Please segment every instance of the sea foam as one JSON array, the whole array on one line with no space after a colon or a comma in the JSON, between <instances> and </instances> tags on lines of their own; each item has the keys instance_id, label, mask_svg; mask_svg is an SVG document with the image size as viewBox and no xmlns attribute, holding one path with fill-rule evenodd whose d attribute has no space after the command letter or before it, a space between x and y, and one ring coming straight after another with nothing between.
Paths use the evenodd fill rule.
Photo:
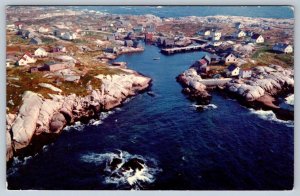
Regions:
<instances>
[{"instance_id":1,"label":"sea foam","mask_svg":"<svg viewBox=\"0 0 300 196\"><path fill-rule=\"evenodd\" d=\"M270 110L266 111L262 110L255 110L251 108L249 109L251 114L255 114L256 115L260 118L265 120L272 121L277 123L284 124L289 127L294 127L294 121L288 120L287 121L283 120L277 118L274 112Z\"/></svg>"},{"instance_id":2,"label":"sea foam","mask_svg":"<svg viewBox=\"0 0 300 196\"><path fill-rule=\"evenodd\" d=\"M209 110L213 109L217 109L218 107L218 106L214 104L202 105L193 104L191 105L197 109Z\"/></svg>"},{"instance_id":3,"label":"sea foam","mask_svg":"<svg viewBox=\"0 0 300 196\"><path fill-rule=\"evenodd\" d=\"M151 158L145 158L139 155L133 155L125 151L118 150L119 153L102 153L104 154L91 153L81 156L81 161L94 164L98 166L104 165L103 171L105 171L104 182L106 184L114 184L118 187L123 185L128 186L128 185L133 189L137 190L138 189L142 189L144 185L150 184L155 181L155 175L162 170L157 167L157 161ZM131 169L126 171L122 169L122 165L126 163L129 159L137 158L144 161L143 167L140 171L139 169L133 170ZM112 171L110 165L110 164L115 157L121 159L121 163L117 167L117 168Z\"/></svg>"}]
</instances>

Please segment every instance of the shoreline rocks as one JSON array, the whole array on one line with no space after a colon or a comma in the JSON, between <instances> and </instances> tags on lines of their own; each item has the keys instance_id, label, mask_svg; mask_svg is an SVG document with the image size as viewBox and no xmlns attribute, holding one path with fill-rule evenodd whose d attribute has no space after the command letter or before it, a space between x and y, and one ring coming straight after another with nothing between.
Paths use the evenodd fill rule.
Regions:
<instances>
[{"instance_id":1,"label":"shoreline rocks","mask_svg":"<svg viewBox=\"0 0 300 196\"><path fill-rule=\"evenodd\" d=\"M208 87L217 87L217 89L222 92L226 92L229 96L238 100L241 104L254 109L273 110L277 117L284 120L294 120L294 112L280 106L278 99L279 97L286 96L294 92L294 74L292 69L285 69L278 65L270 65L268 66L257 66L252 69L252 74L250 78L234 78L224 81L221 87L218 84L218 82L214 81L216 85L206 86L209 79L203 80L196 70L192 66L177 77L177 81L183 86L182 92L187 95L189 99L196 102L201 105L208 105L213 97L208 92Z\"/></svg>"},{"instance_id":2,"label":"shoreline rocks","mask_svg":"<svg viewBox=\"0 0 300 196\"><path fill-rule=\"evenodd\" d=\"M97 89L92 89L88 96L82 97L72 94L67 96L57 95L50 95L53 99L44 99L41 95L27 90L23 95L23 102L17 115L7 114L7 132L6 137L7 143L7 152L6 157L7 163L11 160L13 156L20 155L24 155L33 149L32 145L35 143L42 147L49 137L49 140L58 136L66 125L72 124L77 121L81 120L85 122L98 116L99 112L109 110L122 104L125 99L147 89L150 86L151 78L142 75L132 70L122 69L126 74L114 75L99 75L95 77L102 81L102 85ZM35 138L42 138L41 140Z\"/></svg>"},{"instance_id":3,"label":"shoreline rocks","mask_svg":"<svg viewBox=\"0 0 300 196\"><path fill-rule=\"evenodd\" d=\"M176 78L177 80L184 88L182 92L187 95L190 100L195 101L199 104L204 105L206 105L210 103L212 96L207 92L206 87L205 85L201 83L202 78L201 77L201 76L197 74L197 71L193 68L191 68L185 71Z\"/></svg>"}]
</instances>

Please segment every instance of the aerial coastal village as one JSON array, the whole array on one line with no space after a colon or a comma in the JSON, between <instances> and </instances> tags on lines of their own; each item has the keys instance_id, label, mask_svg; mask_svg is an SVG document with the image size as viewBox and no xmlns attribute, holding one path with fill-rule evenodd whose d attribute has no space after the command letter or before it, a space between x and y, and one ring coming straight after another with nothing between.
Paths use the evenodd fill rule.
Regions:
<instances>
[{"instance_id":1,"label":"aerial coastal village","mask_svg":"<svg viewBox=\"0 0 300 196\"><path fill-rule=\"evenodd\" d=\"M256 109L271 109L280 119L291 120L295 117L293 112L278 104L278 96L294 96L294 64L293 19L280 19L227 16L212 16L200 17L194 16L171 18L162 18L152 15L124 15L110 14L89 10L75 10L59 7L35 7L7 6L6 36L7 98L6 140L7 150L6 159L9 163L14 156L24 155L35 150L37 146L43 146L45 140L53 140L63 131L64 127L78 121L85 122L97 117L100 112L110 110L122 104L127 98L146 91L151 95L151 78L129 68L126 62L115 61L121 54L136 53L142 53L145 49L145 44L150 44L159 48L162 55L174 55L187 52L205 52L204 56L200 54L198 60L186 66L186 70L173 80L176 86L176 79L182 86L182 91L187 98L202 105L208 105L212 98L211 91L217 90L240 101L242 105ZM155 57L150 61L160 61L159 57Z\"/></svg>"}]
</instances>

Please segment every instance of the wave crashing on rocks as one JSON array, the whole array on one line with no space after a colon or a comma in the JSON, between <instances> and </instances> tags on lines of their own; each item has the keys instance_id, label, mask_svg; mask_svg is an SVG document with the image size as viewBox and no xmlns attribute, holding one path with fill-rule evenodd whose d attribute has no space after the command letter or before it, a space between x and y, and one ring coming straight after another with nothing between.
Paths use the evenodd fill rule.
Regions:
<instances>
[{"instance_id":1,"label":"wave crashing on rocks","mask_svg":"<svg viewBox=\"0 0 300 196\"><path fill-rule=\"evenodd\" d=\"M275 113L271 110L266 111L262 110L255 110L251 108L249 109L251 114L255 114L256 115L260 118L264 120L272 121L277 123L284 124L289 127L294 127L294 121L288 120L282 120L277 118Z\"/></svg>"},{"instance_id":2,"label":"wave crashing on rocks","mask_svg":"<svg viewBox=\"0 0 300 196\"><path fill-rule=\"evenodd\" d=\"M122 188L125 187L136 190L141 189L149 184L153 183L155 181L155 177L160 171L161 173L161 169L157 167L157 161L151 158L145 158L139 155L133 155L125 151L118 150L118 153L103 153L105 154L90 153L81 157L81 160L88 163L93 163L100 168L101 173L103 173L104 177L104 184L114 184L118 187Z\"/></svg>"},{"instance_id":3,"label":"wave crashing on rocks","mask_svg":"<svg viewBox=\"0 0 300 196\"><path fill-rule=\"evenodd\" d=\"M210 110L219 108L218 107L218 106L214 104L203 105L193 104L191 105L196 108L197 111Z\"/></svg>"}]
</instances>

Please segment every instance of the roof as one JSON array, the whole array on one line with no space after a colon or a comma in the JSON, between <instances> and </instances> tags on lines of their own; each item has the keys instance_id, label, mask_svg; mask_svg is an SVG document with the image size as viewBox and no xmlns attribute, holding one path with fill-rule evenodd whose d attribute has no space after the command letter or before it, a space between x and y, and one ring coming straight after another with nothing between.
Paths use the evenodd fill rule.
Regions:
<instances>
[{"instance_id":1,"label":"roof","mask_svg":"<svg viewBox=\"0 0 300 196\"><path fill-rule=\"evenodd\" d=\"M210 55L207 54L203 57L201 58L204 60L208 63L212 62L211 61L211 59Z\"/></svg>"},{"instance_id":2,"label":"roof","mask_svg":"<svg viewBox=\"0 0 300 196\"><path fill-rule=\"evenodd\" d=\"M45 65L52 66L50 65L59 64L57 62L49 61L50 62L46 62Z\"/></svg>"},{"instance_id":3,"label":"roof","mask_svg":"<svg viewBox=\"0 0 300 196\"><path fill-rule=\"evenodd\" d=\"M34 40L37 42L42 42L42 40L40 38L36 37L35 37L31 39L31 41Z\"/></svg>"},{"instance_id":4,"label":"roof","mask_svg":"<svg viewBox=\"0 0 300 196\"><path fill-rule=\"evenodd\" d=\"M232 71L236 69L238 67L234 64L231 64L227 69L230 71Z\"/></svg>"},{"instance_id":5,"label":"roof","mask_svg":"<svg viewBox=\"0 0 300 196\"><path fill-rule=\"evenodd\" d=\"M29 52L25 52L18 60L19 62L21 59L26 60L24 57L26 55L30 57L30 58L34 58L33 57Z\"/></svg>"},{"instance_id":6,"label":"roof","mask_svg":"<svg viewBox=\"0 0 300 196\"><path fill-rule=\"evenodd\" d=\"M223 57L227 58L229 55L233 55L234 57L236 56L232 53L228 53Z\"/></svg>"},{"instance_id":7,"label":"roof","mask_svg":"<svg viewBox=\"0 0 300 196\"><path fill-rule=\"evenodd\" d=\"M55 47L56 48L62 49L66 47L64 46L60 45Z\"/></svg>"},{"instance_id":8,"label":"roof","mask_svg":"<svg viewBox=\"0 0 300 196\"><path fill-rule=\"evenodd\" d=\"M259 34L253 34L251 38L252 39L256 39L260 36L262 35Z\"/></svg>"},{"instance_id":9,"label":"roof","mask_svg":"<svg viewBox=\"0 0 300 196\"><path fill-rule=\"evenodd\" d=\"M204 65L207 64L206 60L204 59L202 59L198 61L200 64L200 65Z\"/></svg>"},{"instance_id":10,"label":"roof","mask_svg":"<svg viewBox=\"0 0 300 196\"><path fill-rule=\"evenodd\" d=\"M41 50L46 51L44 48L40 47L34 51Z\"/></svg>"},{"instance_id":11,"label":"roof","mask_svg":"<svg viewBox=\"0 0 300 196\"><path fill-rule=\"evenodd\" d=\"M276 43L274 46L282 48L285 48L289 46L289 44L283 43Z\"/></svg>"}]
</instances>

